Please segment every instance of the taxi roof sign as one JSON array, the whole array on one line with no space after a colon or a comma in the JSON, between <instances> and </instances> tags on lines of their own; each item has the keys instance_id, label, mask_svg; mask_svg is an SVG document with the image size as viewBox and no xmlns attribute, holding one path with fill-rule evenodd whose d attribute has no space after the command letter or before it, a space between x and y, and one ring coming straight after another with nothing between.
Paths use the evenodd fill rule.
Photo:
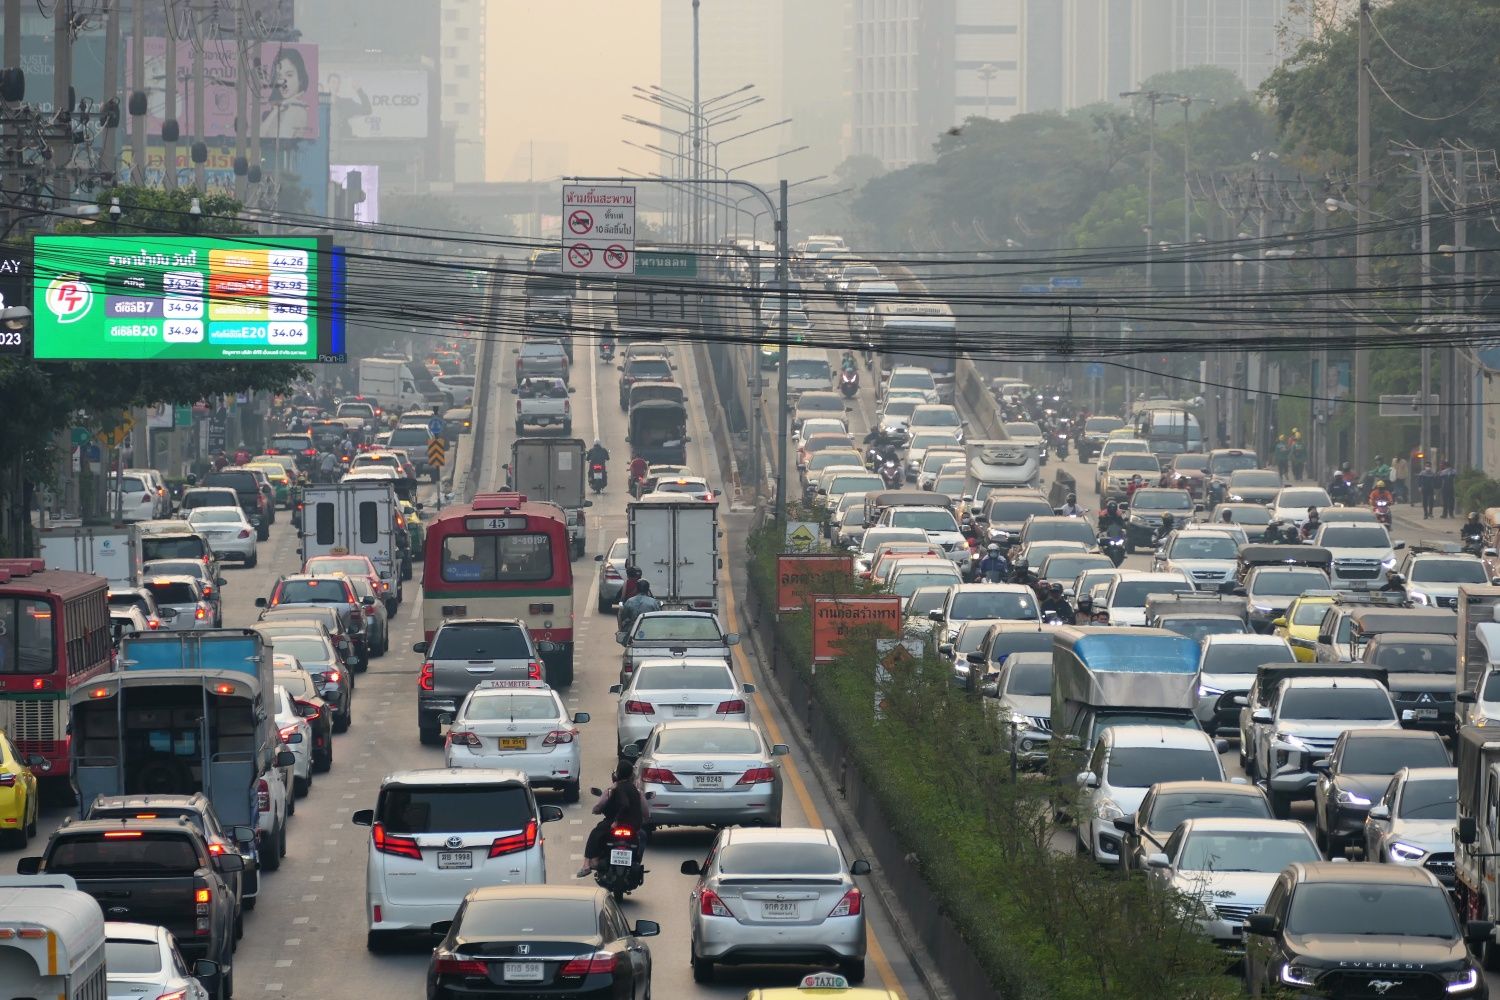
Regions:
<instances>
[{"instance_id":1,"label":"taxi roof sign","mask_svg":"<svg viewBox=\"0 0 1500 1000\"><path fill-rule=\"evenodd\" d=\"M482 681L476 685L475 690L527 689L542 690L548 689L549 685L545 681L537 679L493 679Z\"/></svg>"},{"instance_id":2,"label":"taxi roof sign","mask_svg":"<svg viewBox=\"0 0 1500 1000\"><path fill-rule=\"evenodd\" d=\"M845 977L839 974L827 972L821 972L804 976L799 985L799 989L850 989L850 985Z\"/></svg>"}]
</instances>

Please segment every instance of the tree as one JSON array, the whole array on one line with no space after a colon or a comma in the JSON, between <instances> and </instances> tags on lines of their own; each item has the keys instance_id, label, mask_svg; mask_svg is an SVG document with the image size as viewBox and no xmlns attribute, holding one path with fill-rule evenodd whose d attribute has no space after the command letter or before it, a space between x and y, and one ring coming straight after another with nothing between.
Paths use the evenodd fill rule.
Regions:
<instances>
[{"instance_id":1,"label":"tree","mask_svg":"<svg viewBox=\"0 0 1500 1000\"><path fill-rule=\"evenodd\" d=\"M1213 66L1197 66L1154 74L1140 85L1139 90L1180 95L1194 99L1191 114L1195 116L1203 113L1211 104L1224 105L1247 98L1248 93L1237 74L1225 68ZM1144 103L1138 97L1137 104Z\"/></svg>"}]
</instances>

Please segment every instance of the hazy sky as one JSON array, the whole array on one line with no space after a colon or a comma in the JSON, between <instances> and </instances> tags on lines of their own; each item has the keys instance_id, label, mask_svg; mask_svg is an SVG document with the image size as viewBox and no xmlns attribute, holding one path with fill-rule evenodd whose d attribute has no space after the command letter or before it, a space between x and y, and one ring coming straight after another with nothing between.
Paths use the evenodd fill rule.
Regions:
<instances>
[{"instance_id":1,"label":"hazy sky","mask_svg":"<svg viewBox=\"0 0 1500 1000\"><path fill-rule=\"evenodd\" d=\"M660 73L659 0L490 0L488 11L488 81L486 170L491 181L525 181L528 170L528 143L534 142L536 179L577 174L616 174L620 165L644 172L658 169L654 155L622 145L622 137L644 144L656 141L649 129L621 121L622 112L655 119L648 105L631 98L631 86L656 83Z\"/></svg>"}]
</instances>

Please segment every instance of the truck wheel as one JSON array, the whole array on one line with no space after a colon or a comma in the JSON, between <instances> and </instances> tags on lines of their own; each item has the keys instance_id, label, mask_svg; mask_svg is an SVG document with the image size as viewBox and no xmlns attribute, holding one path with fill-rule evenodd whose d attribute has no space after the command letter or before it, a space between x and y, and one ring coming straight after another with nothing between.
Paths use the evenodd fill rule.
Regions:
<instances>
[{"instance_id":1,"label":"truck wheel","mask_svg":"<svg viewBox=\"0 0 1500 1000\"><path fill-rule=\"evenodd\" d=\"M433 746L441 744L443 741L440 726L419 726L419 742L425 746Z\"/></svg>"}]
</instances>

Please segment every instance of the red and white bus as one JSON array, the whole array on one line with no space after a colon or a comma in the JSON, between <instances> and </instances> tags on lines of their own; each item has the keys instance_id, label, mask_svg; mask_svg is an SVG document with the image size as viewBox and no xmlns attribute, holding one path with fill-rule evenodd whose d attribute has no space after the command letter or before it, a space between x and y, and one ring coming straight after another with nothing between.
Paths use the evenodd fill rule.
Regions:
<instances>
[{"instance_id":1,"label":"red and white bus","mask_svg":"<svg viewBox=\"0 0 1500 1000\"><path fill-rule=\"evenodd\" d=\"M69 690L85 685L91 679L110 670L113 659L112 636L105 578L91 574L45 569L42 559L0 559L0 725L21 755L37 754L51 765L37 776L67 782L70 768L70 739L68 735Z\"/></svg>"},{"instance_id":2,"label":"red and white bus","mask_svg":"<svg viewBox=\"0 0 1500 1000\"><path fill-rule=\"evenodd\" d=\"M455 618L516 618L525 623L546 665L548 683L557 688L571 684L574 670L574 594L566 514L560 506L514 493L476 494L471 504L446 508L427 525L423 577L423 636L430 642L442 621Z\"/></svg>"}]
</instances>

